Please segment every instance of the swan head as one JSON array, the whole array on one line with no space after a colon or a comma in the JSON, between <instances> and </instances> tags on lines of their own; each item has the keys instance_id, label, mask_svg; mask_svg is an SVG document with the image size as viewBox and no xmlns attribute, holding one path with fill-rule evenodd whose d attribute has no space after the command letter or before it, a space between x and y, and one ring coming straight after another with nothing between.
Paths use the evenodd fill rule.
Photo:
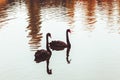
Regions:
<instances>
[{"instance_id":1,"label":"swan head","mask_svg":"<svg viewBox=\"0 0 120 80\"><path fill-rule=\"evenodd\" d=\"M51 39L51 33L47 33L47 37L48 35Z\"/></svg>"},{"instance_id":2,"label":"swan head","mask_svg":"<svg viewBox=\"0 0 120 80\"><path fill-rule=\"evenodd\" d=\"M71 30L69 29L67 29L67 32L71 33Z\"/></svg>"}]
</instances>

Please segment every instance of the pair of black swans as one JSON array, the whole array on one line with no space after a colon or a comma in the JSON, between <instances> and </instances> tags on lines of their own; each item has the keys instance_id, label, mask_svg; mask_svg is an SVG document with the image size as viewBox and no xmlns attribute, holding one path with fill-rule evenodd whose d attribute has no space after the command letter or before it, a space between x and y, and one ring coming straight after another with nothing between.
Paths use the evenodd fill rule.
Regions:
<instances>
[{"instance_id":1,"label":"pair of black swans","mask_svg":"<svg viewBox=\"0 0 120 80\"><path fill-rule=\"evenodd\" d=\"M68 59L69 53L71 46L69 39L68 33L71 33L71 31L72 30L68 29L66 31L66 43L62 41L58 40L51 41L49 44L48 38L50 37L51 39L51 34L49 33L46 34L46 51L45 49L37 50L36 54L35 52L35 57L34 61L36 61L36 63L39 63L43 61L46 61L47 65L47 72L48 74L52 74L52 70L50 69L49 68L49 61L52 54L51 49L50 51L50 47L52 50L60 51L61 50L65 50L63 49L67 48L66 54L67 58L66 56L67 63L70 63L71 60Z\"/></svg>"}]
</instances>

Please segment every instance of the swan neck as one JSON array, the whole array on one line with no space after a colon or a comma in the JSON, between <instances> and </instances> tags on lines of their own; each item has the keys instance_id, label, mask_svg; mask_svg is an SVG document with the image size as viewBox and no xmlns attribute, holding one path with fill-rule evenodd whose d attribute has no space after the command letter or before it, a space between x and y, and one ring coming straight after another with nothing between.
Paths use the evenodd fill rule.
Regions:
<instances>
[{"instance_id":1,"label":"swan neck","mask_svg":"<svg viewBox=\"0 0 120 80\"><path fill-rule=\"evenodd\" d=\"M66 37L67 45L70 45L69 36L68 35L68 31L66 31Z\"/></svg>"},{"instance_id":2,"label":"swan neck","mask_svg":"<svg viewBox=\"0 0 120 80\"><path fill-rule=\"evenodd\" d=\"M48 43L49 45L48 38L49 36L47 34L46 39L46 46L47 50L51 53L50 48L49 50L49 46Z\"/></svg>"}]
</instances>

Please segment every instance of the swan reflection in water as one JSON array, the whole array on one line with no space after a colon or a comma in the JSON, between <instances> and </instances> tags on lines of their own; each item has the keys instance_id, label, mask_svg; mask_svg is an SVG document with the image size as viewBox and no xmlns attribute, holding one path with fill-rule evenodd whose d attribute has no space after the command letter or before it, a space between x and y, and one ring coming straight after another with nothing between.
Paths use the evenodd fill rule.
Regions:
<instances>
[{"instance_id":1,"label":"swan reflection in water","mask_svg":"<svg viewBox=\"0 0 120 80\"><path fill-rule=\"evenodd\" d=\"M67 48L66 55L66 60L68 64L69 64L71 60L69 60L69 53L71 48L71 44L69 40L69 35L67 34L72 32L70 31L72 30L68 29L66 31L66 44L64 41L56 40L52 41L49 43L49 47L53 50L60 51L61 50L65 50L63 49Z\"/></svg>"},{"instance_id":2,"label":"swan reflection in water","mask_svg":"<svg viewBox=\"0 0 120 80\"><path fill-rule=\"evenodd\" d=\"M71 48L69 47L68 46L66 53L66 60L69 65L71 61L71 58L69 61L69 53Z\"/></svg>"},{"instance_id":3,"label":"swan reflection in water","mask_svg":"<svg viewBox=\"0 0 120 80\"><path fill-rule=\"evenodd\" d=\"M49 61L52 54L51 50L49 49L48 42L48 37L51 37L51 34L49 33L47 33L46 38L46 48L47 50L44 49L38 50L35 52L35 57L34 61L36 61L36 63L40 63L41 62L46 61L47 67L46 65L47 71L48 74L52 74L52 70L50 69L49 68Z\"/></svg>"}]
</instances>

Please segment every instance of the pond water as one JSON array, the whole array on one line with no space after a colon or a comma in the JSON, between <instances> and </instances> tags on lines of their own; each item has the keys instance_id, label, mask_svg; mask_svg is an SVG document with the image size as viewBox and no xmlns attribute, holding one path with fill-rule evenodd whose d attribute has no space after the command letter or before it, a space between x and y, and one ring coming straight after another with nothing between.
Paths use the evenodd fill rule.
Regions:
<instances>
[{"instance_id":1,"label":"pond water","mask_svg":"<svg viewBox=\"0 0 120 80\"><path fill-rule=\"evenodd\" d=\"M0 80L38 80L120 80L120 23L120 0L0 0ZM66 42L66 30L70 28L72 32L69 35L69 39L71 44L71 48L69 54L69 59L71 59L70 65L66 62L66 49L59 51L52 51L52 55L50 59L49 68L52 69L52 74L47 74L46 69L46 62L36 63L34 59L35 52L40 49L46 49L46 34L50 32L52 37L49 41L56 40L61 40Z\"/></svg>"}]
</instances>

